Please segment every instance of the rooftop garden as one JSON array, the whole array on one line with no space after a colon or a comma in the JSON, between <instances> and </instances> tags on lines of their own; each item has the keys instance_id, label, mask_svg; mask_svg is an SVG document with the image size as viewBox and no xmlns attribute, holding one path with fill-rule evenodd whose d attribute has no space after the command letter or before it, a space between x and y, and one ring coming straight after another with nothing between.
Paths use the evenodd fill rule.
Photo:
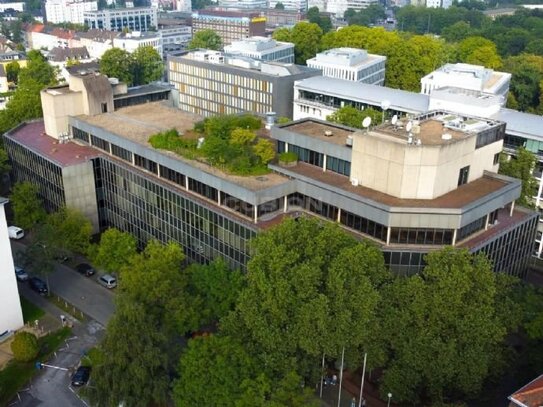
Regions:
<instances>
[{"instance_id":1,"label":"rooftop garden","mask_svg":"<svg viewBox=\"0 0 543 407\"><path fill-rule=\"evenodd\" d=\"M174 129L150 136L149 142L154 148L167 150L189 159L198 159L231 174L244 176L261 175L269 172L267 165L275 156L275 151L273 143L266 139L257 137L256 131L261 128L262 122L260 118L249 115L230 115L207 118L196 124L192 130L182 135Z\"/></svg>"}]
</instances>

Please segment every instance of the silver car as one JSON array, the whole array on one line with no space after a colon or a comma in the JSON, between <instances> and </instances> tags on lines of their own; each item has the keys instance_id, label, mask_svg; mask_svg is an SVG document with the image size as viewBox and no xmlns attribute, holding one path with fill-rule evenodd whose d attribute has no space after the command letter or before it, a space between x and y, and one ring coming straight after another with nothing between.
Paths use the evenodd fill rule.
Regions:
<instances>
[{"instance_id":1,"label":"silver car","mask_svg":"<svg viewBox=\"0 0 543 407\"><path fill-rule=\"evenodd\" d=\"M23 282L28 280L29 278L29 276L22 267L15 266L15 273L17 280Z\"/></svg>"}]
</instances>

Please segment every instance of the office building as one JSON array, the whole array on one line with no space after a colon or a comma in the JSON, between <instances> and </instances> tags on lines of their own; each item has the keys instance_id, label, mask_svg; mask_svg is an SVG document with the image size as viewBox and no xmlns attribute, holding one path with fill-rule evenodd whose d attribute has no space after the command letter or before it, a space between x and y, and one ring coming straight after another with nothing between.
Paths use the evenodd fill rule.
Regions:
<instances>
[{"instance_id":1,"label":"office building","mask_svg":"<svg viewBox=\"0 0 543 407\"><path fill-rule=\"evenodd\" d=\"M228 45L235 41L254 36L265 36L266 18L257 13L234 11L210 10L200 10L192 15L192 32L193 36L198 32L204 30L214 30L221 38L224 46Z\"/></svg>"},{"instance_id":2,"label":"office building","mask_svg":"<svg viewBox=\"0 0 543 407\"><path fill-rule=\"evenodd\" d=\"M253 10L268 7L267 0L219 0L217 5L221 8L226 8L248 10Z\"/></svg>"},{"instance_id":3,"label":"office building","mask_svg":"<svg viewBox=\"0 0 543 407\"><path fill-rule=\"evenodd\" d=\"M432 72L421 79L421 93L429 95L432 90L447 87L455 87L467 90L477 91L486 94L503 96L503 105L505 105L509 88L511 78L511 74L497 71L481 66L461 63L455 64L447 64Z\"/></svg>"},{"instance_id":4,"label":"office building","mask_svg":"<svg viewBox=\"0 0 543 407\"><path fill-rule=\"evenodd\" d=\"M319 70L292 64L284 64L276 62L263 62L244 57L231 57L217 51L201 50L196 50L183 53L179 56L168 56L168 77L170 82L179 93L179 109L205 116L251 112L261 115L271 111L276 112L277 116L292 117L292 107L293 85L295 81L320 74Z\"/></svg>"},{"instance_id":5,"label":"office building","mask_svg":"<svg viewBox=\"0 0 543 407\"><path fill-rule=\"evenodd\" d=\"M284 7L283 11L284 10L287 11L306 12L307 10L307 0L286 0L282 1L278 0L270 0L269 2L269 6L267 6L271 9L275 9L277 3L282 3Z\"/></svg>"},{"instance_id":6,"label":"office building","mask_svg":"<svg viewBox=\"0 0 543 407\"><path fill-rule=\"evenodd\" d=\"M292 27L298 23L306 19L306 15L307 3L302 1L301 6L305 7L302 11L296 10L282 10L273 8L269 8L261 11L261 12L266 18L266 26L270 28L287 27Z\"/></svg>"},{"instance_id":7,"label":"office building","mask_svg":"<svg viewBox=\"0 0 543 407\"><path fill-rule=\"evenodd\" d=\"M91 11L98 11L97 1L69 0L47 0L45 3L45 7L46 19L48 23L58 24L66 22L77 24L84 24L84 12Z\"/></svg>"},{"instance_id":8,"label":"office building","mask_svg":"<svg viewBox=\"0 0 543 407\"><path fill-rule=\"evenodd\" d=\"M225 53L244 56L263 61L273 61L285 63L294 63L294 44L286 42L279 42L269 37L251 37L241 40L232 42L232 44L225 46L224 49Z\"/></svg>"},{"instance_id":9,"label":"office building","mask_svg":"<svg viewBox=\"0 0 543 407\"><path fill-rule=\"evenodd\" d=\"M386 57L369 53L365 50L352 48L335 48L319 53L313 58L307 60L307 66L318 69L322 71L323 76L354 81L376 85L384 85Z\"/></svg>"},{"instance_id":10,"label":"office building","mask_svg":"<svg viewBox=\"0 0 543 407\"><path fill-rule=\"evenodd\" d=\"M452 0L426 0L426 7L437 8L442 8L446 9L452 6Z\"/></svg>"},{"instance_id":11,"label":"office building","mask_svg":"<svg viewBox=\"0 0 543 407\"><path fill-rule=\"evenodd\" d=\"M96 29L114 31L122 31L125 29L132 31L148 31L155 30L157 26L157 9L149 7L140 7L136 8L112 9L106 9L84 13L84 24L91 29Z\"/></svg>"},{"instance_id":12,"label":"office building","mask_svg":"<svg viewBox=\"0 0 543 407\"><path fill-rule=\"evenodd\" d=\"M412 118L412 131L388 123L364 132L312 119L307 119L273 127L269 135L277 144L277 152L289 151L297 154L298 162L292 167L270 164L271 173L261 176L233 176L207 164L151 147L148 140L151 135L174 127L184 135L201 117L156 103L131 106L112 112L102 98L107 92L106 82L93 74L86 83L88 104L98 109L97 113L62 112L64 103L49 103L51 109L41 122L26 123L7 133L4 139L16 179L34 177L34 182L46 184L61 165L58 156L72 160L74 167L85 163L93 168L94 180L79 178L79 187L94 191L100 228L115 227L134 234L141 246L150 239L180 242L190 260L203 262L221 256L232 266L244 269L249 257L248 240L288 216L306 215L336 222L355 236L372 241L382 248L387 266L399 274L412 274L424 267L424 255L445 245L466 248L473 253L484 252L491 258L495 270L524 277L538 218L537 213L514 206L521 189L521 181L496 174L505 126L502 122L437 111ZM66 122L73 140L64 143L40 133ZM45 171L36 167L44 159L54 170ZM89 91L97 86L93 81L100 83L100 92ZM84 149L78 152L68 150L75 147ZM59 182L61 192L67 185ZM105 105L106 113L98 112ZM62 99L68 96L51 95Z\"/></svg>"},{"instance_id":13,"label":"office building","mask_svg":"<svg viewBox=\"0 0 543 407\"><path fill-rule=\"evenodd\" d=\"M322 0L308 0L308 9L312 7L318 7L320 11L325 12L331 13L342 19L346 10L351 9L358 11L364 9L373 4L379 4L378 0L330 0L326 1Z\"/></svg>"},{"instance_id":14,"label":"office building","mask_svg":"<svg viewBox=\"0 0 543 407\"><path fill-rule=\"evenodd\" d=\"M14 331L20 328L24 325L22 311L16 277L14 271L14 265L11 247L9 239L7 222L5 212L5 206L9 201L5 198L0 197L0 257L2 260L0 263L0 306L2 310L0 314L0 338L9 331Z\"/></svg>"},{"instance_id":15,"label":"office building","mask_svg":"<svg viewBox=\"0 0 543 407\"><path fill-rule=\"evenodd\" d=\"M162 38L162 42L163 54L166 54L167 52L185 50L190 42L192 38L192 27L183 25L159 25L159 32Z\"/></svg>"},{"instance_id":16,"label":"office building","mask_svg":"<svg viewBox=\"0 0 543 407\"><path fill-rule=\"evenodd\" d=\"M161 34L157 32L144 32L134 31L129 33L121 33L113 39L113 47L119 48L131 53L141 47L148 46L156 50L161 57L163 56L162 38Z\"/></svg>"}]
</instances>

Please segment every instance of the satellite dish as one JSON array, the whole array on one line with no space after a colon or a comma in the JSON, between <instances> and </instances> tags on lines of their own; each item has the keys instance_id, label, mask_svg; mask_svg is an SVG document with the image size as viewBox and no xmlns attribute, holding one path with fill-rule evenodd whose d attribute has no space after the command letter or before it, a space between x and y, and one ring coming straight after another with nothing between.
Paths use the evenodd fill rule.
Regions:
<instances>
[{"instance_id":1,"label":"satellite dish","mask_svg":"<svg viewBox=\"0 0 543 407\"><path fill-rule=\"evenodd\" d=\"M392 103L388 100L385 100L381 102L381 106L382 110L386 111L387 110L390 108L391 104Z\"/></svg>"},{"instance_id":2,"label":"satellite dish","mask_svg":"<svg viewBox=\"0 0 543 407\"><path fill-rule=\"evenodd\" d=\"M393 115L392 120L391 118L391 123L392 125L396 125L396 124L398 121L398 117L397 115Z\"/></svg>"},{"instance_id":3,"label":"satellite dish","mask_svg":"<svg viewBox=\"0 0 543 407\"><path fill-rule=\"evenodd\" d=\"M413 123L410 121L409 121L406 126L405 129L408 132L410 132L413 126Z\"/></svg>"},{"instance_id":4,"label":"satellite dish","mask_svg":"<svg viewBox=\"0 0 543 407\"><path fill-rule=\"evenodd\" d=\"M371 124L372 120L371 117L368 116L363 119L362 124L363 128L368 128Z\"/></svg>"}]
</instances>

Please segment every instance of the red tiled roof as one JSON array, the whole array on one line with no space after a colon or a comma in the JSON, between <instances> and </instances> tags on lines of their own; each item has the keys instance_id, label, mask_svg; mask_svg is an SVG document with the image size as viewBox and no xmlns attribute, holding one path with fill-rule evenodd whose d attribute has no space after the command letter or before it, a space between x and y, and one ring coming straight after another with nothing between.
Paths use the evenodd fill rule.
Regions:
<instances>
[{"instance_id":1,"label":"red tiled roof","mask_svg":"<svg viewBox=\"0 0 543 407\"><path fill-rule=\"evenodd\" d=\"M72 39L75 35L75 31L71 30L67 30L60 28L54 28L50 33L50 35L57 36L55 37L66 39Z\"/></svg>"},{"instance_id":2,"label":"red tiled roof","mask_svg":"<svg viewBox=\"0 0 543 407\"><path fill-rule=\"evenodd\" d=\"M79 145L73 142L69 142L64 144L59 144L58 140L45 134L44 122L42 120L24 124L5 136L16 141L52 161L57 163L62 167L66 167L84 162L99 155L98 151L92 148Z\"/></svg>"},{"instance_id":3,"label":"red tiled roof","mask_svg":"<svg viewBox=\"0 0 543 407\"><path fill-rule=\"evenodd\" d=\"M27 29L28 32L38 32L38 33L43 31L45 27L45 25L41 24L31 24Z\"/></svg>"},{"instance_id":4,"label":"red tiled roof","mask_svg":"<svg viewBox=\"0 0 543 407\"><path fill-rule=\"evenodd\" d=\"M537 378L520 389L515 393L508 398L513 402L512 405L519 406L536 407L540 407L543 403L543 374Z\"/></svg>"}]
</instances>

